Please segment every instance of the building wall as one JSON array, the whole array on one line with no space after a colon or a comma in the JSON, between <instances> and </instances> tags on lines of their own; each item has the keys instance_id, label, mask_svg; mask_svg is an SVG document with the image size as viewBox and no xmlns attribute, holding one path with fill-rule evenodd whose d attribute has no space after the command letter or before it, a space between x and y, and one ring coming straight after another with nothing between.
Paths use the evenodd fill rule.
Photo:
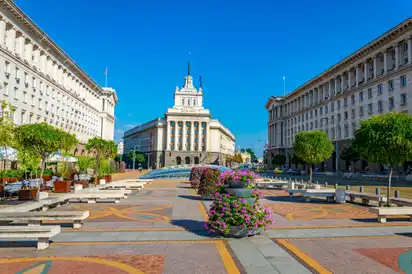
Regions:
<instances>
[{"instance_id":1,"label":"building wall","mask_svg":"<svg viewBox=\"0 0 412 274\"><path fill-rule=\"evenodd\" d=\"M103 90L77 65L36 25L19 9L13 1L5 0L0 5L0 100L5 100L14 106L15 110L13 117L14 122L18 125L29 123L46 122L76 135L80 142L85 143L90 138L97 136L112 140L114 128L114 109L117 99L114 89ZM108 117L104 122L107 129L103 133L101 115ZM103 101L105 101L105 106L103 109Z\"/></svg>"},{"instance_id":2,"label":"building wall","mask_svg":"<svg viewBox=\"0 0 412 274\"><path fill-rule=\"evenodd\" d=\"M360 122L378 114L394 111L412 113L412 19L408 19L361 49L284 97L271 97L266 105L268 112L268 154L285 153L286 149L291 150L297 133L302 131L321 130L325 131L334 144L338 143L338 158L344 146L348 146L353 139L354 133L360 126ZM330 159L327 166L327 170L335 170L334 159ZM339 159L339 169L345 169L345 164ZM375 165L368 165L376 170L381 168Z\"/></svg>"}]
</instances>

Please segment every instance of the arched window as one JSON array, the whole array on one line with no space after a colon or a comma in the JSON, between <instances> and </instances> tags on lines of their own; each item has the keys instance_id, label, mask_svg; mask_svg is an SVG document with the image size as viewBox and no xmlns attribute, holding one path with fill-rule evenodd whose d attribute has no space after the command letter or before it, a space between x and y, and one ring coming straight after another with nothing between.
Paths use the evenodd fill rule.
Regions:
<instances>
[{"instance_id":1,"label":"arched window","mask_svg":"<svg viewBox=\"0 0 412 274\"><path fill-rule=\"evenodd\" d=\"M182 98L182 105L184 105L184 98Z\"/></svg>"},{"instance_id":2,"label":"arched window","mask_svg":"<svg viewBox=\"0 0 412 274\"><path fill-rule=\"evenodd\" d=\"M190 106L191 105L190 98L188 100L188 105Z\"/></svg>"},{"instance_id":3,"label":"arched window","mask_svg":"<svg viewBox=\"0 0 412 274\"><path fill-rule=\"evenodd\" d=\"M176 163L177 165L181 165L181 158L179 155L176 159Z\"/></svg>"},{"instance_id":4,"label":"arched window","mask_svg":"<svg viewBox=\"0 0 412 274\"><path fill-rule=\"evenodd\" d=\"M196 106L196 99L193 99L193 105Z\"/></svg>"},{"instance_id":5,"label":"arched window","mask_svg":"<svg viewBox=\"0 0 412 274\"><path fill-rule=\"evenodd\" d=\"M189 159L191 158L187 156L186 158L185 156L185 164L190 164L191 159Z\"/></svg>"}]
</instances>

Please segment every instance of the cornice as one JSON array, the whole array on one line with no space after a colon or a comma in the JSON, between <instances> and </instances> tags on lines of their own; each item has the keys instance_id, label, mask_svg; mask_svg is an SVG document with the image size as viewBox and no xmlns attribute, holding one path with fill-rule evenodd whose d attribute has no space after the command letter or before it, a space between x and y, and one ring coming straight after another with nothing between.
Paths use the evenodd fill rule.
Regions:
<instances>
[{"instance_id":1,"label":"cornice","mask_svg":"<svg viewBox=\"0 0 412 274\"><path fill-rule=\"evenodd\" d=\"M360 59L364 58L371 53L377 49L383 46L394 42L393 40L411 29L412 29L412 16L372 41L350 55L338 63L332 66L317 76L306 82L302 85L290 93L283 97L283 99L288 99L294 96L301 91L309 88L309 87L324 81L338 72L350 65L352 65Z\"/></svg>"},{"instance_id":2,"label":"cornice","mask_svg":"<svg viewBox=\"0 0 412 274\"><path fill-rule=\"evenodd\" d=\"M43 44L47 47L52 51L61 57L63 63L69 68L78 73L77 76L85 82L89 84L92 88L96 90L101 94L103 91L101 87L78 65L70 58L68 54L61 49L46 33L38 26L11 0L0 0L0 3L7 9L19 20L27 27L32 31L34 35L40 38L40 44Z\"/></svg>"}]
</instances>

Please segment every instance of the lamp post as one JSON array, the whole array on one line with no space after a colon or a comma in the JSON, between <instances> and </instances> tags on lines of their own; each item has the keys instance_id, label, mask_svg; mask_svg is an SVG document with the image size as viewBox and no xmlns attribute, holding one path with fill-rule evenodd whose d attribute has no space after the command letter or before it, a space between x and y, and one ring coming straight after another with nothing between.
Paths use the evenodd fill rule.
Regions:
<instances>
[{"instance_id":1,"label":"lamp post","mask_svg":"<svg viewBox=\"0 0 412 274\"><path fill-rule=\"evenodd\" d=\"M133 149L133 171L135 171L135 161L136 147L139 147L138 151L140 151L140 138L139 140L139 144L134 146Z\"/></svg>"}]
</instances>

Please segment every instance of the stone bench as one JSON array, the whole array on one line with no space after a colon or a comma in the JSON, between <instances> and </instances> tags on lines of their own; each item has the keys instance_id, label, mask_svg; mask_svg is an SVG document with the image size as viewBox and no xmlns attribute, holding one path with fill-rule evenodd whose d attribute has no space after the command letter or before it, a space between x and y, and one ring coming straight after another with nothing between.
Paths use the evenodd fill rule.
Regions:
<instances>
[{"instance_id":1,"label":"stone bench","mask_svg":"<svg viewBox=\"0 0 412 274\"><path fill-rule=\"evenodd\" d=\"M379 204L379 206L382 206L383 203L387 201L387 198L384 196L377 195L358 192L348 192L347 194L349 197L351 202L355 202L355 199L358 198L362 200L362 204L364 205L368 205L369 203L369 201L377 201Z\"/></svg>"},{"instance_id":2,"label":"stone bench","mask_svg":"<svg viewBox=\"0 0 412 274\"><path fill-rule=\"evenodd\" d=\"M45 221L69 221L73 222L73 228L80 228L84 220L89 217L89 211L50 211L46 212L0 212L0 220L5 221L11 222L16 221L22 221L26 222L30 226L41 225Z\"/></svg>"},{"instance_id":3,"label":"stone bench","mask_svg":"<svg viewBox=\"0 0 412 274\"><path fill-rule=\"evenodd\" d=\"M377 214L377 219L379 223L386 223L386 220L388 216L409 216L411 221L412 221L412 207L400 207L402 208L394 207L391 208L387 207L372 207L374 208L369 208L369 212L375 214Z\"/></svg>"},{"instance_id":4,"label":"stone bench","mask_svg":"<svg viewBox=\"0 0 412 274\"><path fill-rule=\"evenodd\" d=\"M256 186L259 188L268 188L272 187L277 188L283 188L288 186L288 182L277 181L275 182L255 182Z\"/></svg>"},{"instance_id":5,"label":"stone bench","mask_svg":"<svg viewBox=\"0 0 412 274\"><path fill-rule=\"evenodd\" d=\"M313 197L326 197L328 202L333 202L335 197L335 192L329 191L330 192L315 190L317 191L311 191L309 190L304 193L303 194L304 197L306 202L310 202L310 198Z\"/></svg>"},{"instance_id":6,"label":"stone bench","mask_svg":"<svg viewBox=\"0 0 412 274\"><path fill-rule=\"evenodd\" d=\"M400 198L391 198L390 201L390 203L395 204L400 207L407 206L412 206L412 200Z\"/></svg>"},{"instance_id":7,"label":"stone bench","mask_svg":"<svg viewBox=\"0 0 412 274\"><path fill-rule=\"evenodd\" d=\"M0 226L0 239L5 239L13 241L17 239L37 239L37 250L43 250L49 247L49 239L54 236L58 234L61 230L60 226Z\"/></svg>"},{"instance_id":8,"label":"stone bench","mask_svg":"<svg viewBox=\"0 0 412 274\"><path fill-rule=\"evenodd\" d=\"M100 189L117 188L132 189L136 190L145 188L144 187L144 183L128 182L115 182L117 183L112 183L108 185L104 185L99 187Z\"/></svg>"},{"instance_id":9,"label":"stone bench","mask_svg":"<svg viewBox=\"0 0 412 274\"><path fill-rule=\"evenodd\" d=\"M70 201L76 201L80 202L87 201L87 203L96 203L97 200L114 201L114 203L119 203L121 199L126 198L125 193L123 192L106 192L102 191L100 192L89 193L83 192L79 193L69 194L69 197Z\"/></svg>"},{"instance_id":10,"label":"stone bench","mask_svg":"<svg viewBox=\"0 0 412 274\"><path fill-rule=\"evenodd\" d=\"M287 190L291 198L292 196L293 198L294 194L303 194L308 190L306 189L289 189Z\"/></svg>"},{"instance_id":11,"label":"stone bench","mask_svg":"<svg viewBox=\"0 0 412 274\"><path fill-rule=\"evenodd\" d=\"M42 209L43 204L40 202L27 202L20 204L6 207L0 209L0 212L25 212L34 211Z\"/></svg>"},{"instance_id":12,"label":"stone bench","mask_svg":"<svg viewBox=\"0 0 412 274\"><path fill-rule=\"evenodd\" d=\"M58 207L70 201L68 195L55 195L57 196L53 196L40 200L40 201L42 204L42 210L45 211L46 211L50 208L54 207Z\"/></svg>"}]
</instances>

